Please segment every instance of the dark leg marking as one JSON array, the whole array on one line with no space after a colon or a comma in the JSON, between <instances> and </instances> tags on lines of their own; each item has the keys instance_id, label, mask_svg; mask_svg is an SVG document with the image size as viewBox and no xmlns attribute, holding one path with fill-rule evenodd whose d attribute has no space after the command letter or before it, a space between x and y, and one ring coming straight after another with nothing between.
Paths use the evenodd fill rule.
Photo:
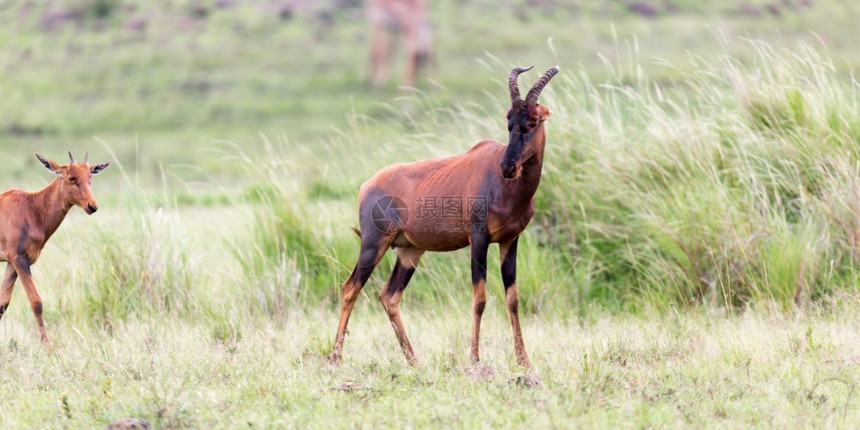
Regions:
<instances>
[{"instance_id":1,"label":"dark leg marking","mask_svg":"<svg viewBox=\"0 0 860 430\"><path fill-rule=\"evenodd\" d=\"M403 291L413 275L415 271L415 267L406 267L405 263L398 257L390 276L389 282L386 283L385 295L392 296L398 292Z\"/></svg>"},{"instance_id":2,"label":"dark leg marking","mask_svg":"<svg viewBox=\"0 0 860 430\"><path fill-rule=\"evenodd\" d=\"M517 248L518 238L516 238L508 246L502 261L501 272L504 286L506 290L516 283Z\"/></svg>"},{"instance_id":3,"label":"dark leg marking","mask_svg":"<svg viewBox=\"0 0 860 430\"><path fill-rule=\"evenodd\" d=\"M25 255L20 255L16 258L16 262L17 266L16 269L20 272L24 273L18 273L19 276L27 276L31 275L30 260L28 256L24 254Z\"/></svg>"},{"instance_id":4,"label":"dark leg marking","mask_svg":"<svg viewBox=\"0 0 860 430\"><path fill-rule=\"evenodd\" d=\"M21 229L21 230L18 242L16 263L18 264L18 268L24 270L28 275L30 272L30 262L27 250L27 244L29 237L29 225L25 222Z\"/></svg>"},{"instance_id":5,"label":"dark leg marking","mask_svg":"<svg viewBox=\"0 0 860 430\"><path fill-rule=\"evenodd\" d=\"M486 304L486 287L487 255L489 244L489 237L481 232L473 233L471 243L471 262L473 294L473 325L472 342L470 354L470 358L472 362L479 362L479 344L481 320Z\"/></svg>"},{"instance_id":6,"label":"dark leg marking","mask_svg":"<svg viewBox=\"0 0 860 430\"><path fill-rule=\"evenodd\" d=\"M486 279L487 266L486 262L489 244L489 239L483 235L472 235L471 252L471 258L472 280L473 285Z\"/></svg>"}]
</instances>

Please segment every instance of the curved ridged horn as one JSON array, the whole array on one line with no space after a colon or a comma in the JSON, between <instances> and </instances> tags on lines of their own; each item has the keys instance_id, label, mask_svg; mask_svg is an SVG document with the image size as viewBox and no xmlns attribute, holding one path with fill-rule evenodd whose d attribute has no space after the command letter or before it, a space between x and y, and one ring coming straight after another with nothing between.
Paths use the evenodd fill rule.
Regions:
<instances>
[{"instance_id":1,"label":"curved ridged horn","mask_svg":"<svg viewBox=\"0 0 860 430\"><path fill-rule=\"evenodd\" d=\"M76 162L70 151L68 153L70 161L71 164L77 163Z\"/></svg>"},{"instance_id":2,"label":"curved ridged horn","mask_svg":"<svg viewBox=\"0 0 860 430\"><path fill-rule=\"evenodd\" d=\"M530 70L534 67L533 65L529 67L517 67L512 70L509 77L509 87L511 99L512 103L522 100L520 96L517 80L519 74L526 71Z\"/></svg>"},{"instance_id":3,"label":"curved ridged horn","mask_svg":"<svg viewBox=\"0 0 860 430\"><path fill-rule=\"evenodd\" d=\"M547 71L534 85L528 93L526 97L526 102L531 103L536 103L539 96L544 87L549 81L553 76L559 72L559 67L555 66Z\"/></svg>"},{"instance_id":4,"label":"curved ridged horn","mask_svg":"<svg viewBox=\"0 0 860 430\"><path fill-rule=\"evenodd\" d=\"M84 164L88 164L88 153L89 152L85 153Z\"/></svg>"}]
</instances>

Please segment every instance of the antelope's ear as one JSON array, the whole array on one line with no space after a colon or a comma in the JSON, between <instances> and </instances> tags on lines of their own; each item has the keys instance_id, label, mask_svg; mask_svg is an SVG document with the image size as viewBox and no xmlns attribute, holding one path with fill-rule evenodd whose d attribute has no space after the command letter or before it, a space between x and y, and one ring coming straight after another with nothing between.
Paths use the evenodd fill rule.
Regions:
<instances>
[{"instance_id":1,"label":"antelope's ear","mask_svg":"<svg viewBox=\"0 0 860 430\"><path fill-rule=\"evenodd\" d=\"M96 175L108 167L113 163L109 161L97 164L91 167L90 171L92 175Z\"/></svg>"},{"instance_id":2,"label":"antelope's ear","mask_svg":"<svg viewBox=\"0 0 860 430\"><path fill-rule=\"evenodd\" d=\"M36 153L35 155L38 160L42 163L47 170L53 173L58 176L62 176L63 174L62 170L61 170L59 165L55 162L47 159L40 155L41 154Z\"/></svg>"},{"instance_id":3,"label":"antelope's ear","mask_svg":"<svg viewBox=\"0 0 860 430\"><path fill-rule=\"evenodd\" d=\"M552 114L552 111L547 107L542 105L540 106L539 107L539 114L540 122L542 122L548 119Z\"/></svg>"}]
</instances>

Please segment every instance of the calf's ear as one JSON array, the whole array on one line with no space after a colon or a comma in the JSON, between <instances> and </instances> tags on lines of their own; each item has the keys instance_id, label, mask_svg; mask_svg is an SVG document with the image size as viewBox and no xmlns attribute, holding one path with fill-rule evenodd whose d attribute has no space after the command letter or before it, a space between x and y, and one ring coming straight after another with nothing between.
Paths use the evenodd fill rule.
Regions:
<instances>
[{"instance_id":1,"label":"calf's ear","mask_svg":"<svg viewBox=\"0 0 860 430\"><path fill-rule=\"evenodd\" d=\"M37 153L35 155L37 159L41 162L46 169L51 172L58 176L62 177L63 175L62 169L60 167L55 161L49 160Z\"/></svg>"},{"instance_id":2,"label":"calf's ear","mask_svg":"<svg viewBox=\"0 0 860 430\"><path fill-rule=\"evenodd\" d=\"M91 170L91 174L96 175L111 165L110 161L106 162L105 162L97 164L91 167L90 172Z\"/></svg>"}]
</instances>

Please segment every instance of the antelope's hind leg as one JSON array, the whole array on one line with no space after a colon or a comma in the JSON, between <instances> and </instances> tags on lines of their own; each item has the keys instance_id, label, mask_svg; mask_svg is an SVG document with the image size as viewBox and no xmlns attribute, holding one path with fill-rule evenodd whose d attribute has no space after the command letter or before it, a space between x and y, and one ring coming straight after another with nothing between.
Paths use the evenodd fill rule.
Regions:
<instances>
[{"instance_id":1,"label":"antelope's hind leg","mask_svg":"<svg viewBox=\"0 0 860 430\"><path fill-rule=\"evenodd\" d=\"M387 313L400 345L407 360L410 365L416 365L418 362L408 338L399 308L399 303L406 287L411 278L424 251L416 248L409 247L407 248L397 248L398 256L388 280L379 294L379 299Z\"/></svg>"},{"instance_id":2,"label":"antelope's hind leg","mask_svg":"<svg viewBox=\"0 0 860 430\"><path fill-rule=\"evenodd\" d=\"M376 266L393 241L393 235L383 235L376 231L368 231L363 228L361 249L358 261L350 275L343 285L341 290L342 300L340 317L334 347L329 360L334 364L339 364L346 330L350 316L356 301L363 287L371 275Z\"/></svg>"},{"instance_id":3,"label":"antelope's hind leg","mask_svg":"<svg viewBox=\"0 0 860 430\"><path fill-rule=\"evenodd\" d=\"M18 277L17 272L11 263L7 263L7 265L4 276L2 280L2 285L0 285L0 319L2 317L8 307L9 303L10 303L14 285Z\"/></svg>"}]
</instances>

